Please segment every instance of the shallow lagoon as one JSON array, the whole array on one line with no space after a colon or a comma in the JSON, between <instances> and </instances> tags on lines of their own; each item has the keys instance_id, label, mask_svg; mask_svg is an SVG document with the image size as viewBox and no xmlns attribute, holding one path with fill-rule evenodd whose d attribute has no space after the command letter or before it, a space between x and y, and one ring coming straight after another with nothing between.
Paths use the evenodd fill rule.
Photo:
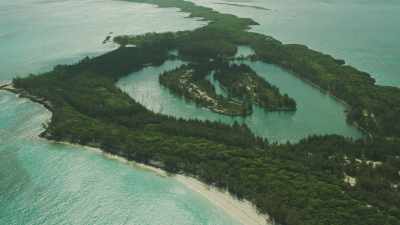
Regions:
<instances>
[{"instance_id":1,"label":"shallow lagoon","mask_svg":"<svg viewBox=\"0 0 400 225\"><path fill-rule=\"evenodd\" d=\"M158 79L160 73L179 67L184 62L171 60L165 62L163 65L155 67L148 67L140 71L123 78L117 84L119 87L137 101L154 112L186 119L195 119L217 121L223 122L232 125L235 121L239 123L245 123L256 135L267 138L271 141L275 142L297 141L305 137L316 134L339 134L350 137L359 138L363 135L355 128L346 123L344 105L337 101L335 99L313 87L285 71L275 66L260 62L256 62L242 61L250 66L262 77L272 84L280 88L282 93L286 93L297 101L297 112L267 112L260 107L254 106L254 111L252 115L245 117L234 117L218 114L205 108L201 108L192 103L174 95L166 88L160 85ZM238 56L251 54L252 51L245 47L241 47Z\"/></svg>"}]
</instances>

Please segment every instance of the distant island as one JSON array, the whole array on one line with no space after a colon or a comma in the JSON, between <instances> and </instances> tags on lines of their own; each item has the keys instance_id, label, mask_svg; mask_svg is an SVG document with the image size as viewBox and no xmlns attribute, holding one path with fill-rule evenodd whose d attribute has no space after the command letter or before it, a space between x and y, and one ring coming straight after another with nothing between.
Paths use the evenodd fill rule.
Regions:
<instances>
[{"instance_id":1,"label":"distant island","mask_svg":"<svg viewBox=\"0 0 400 225\"><path fill-rule=\"evenodd\" d=\"M46 130L41 136L51 140L64 141L101 148L103 151L142 163L160 168L172 173L192 176L210 185L227 190L238 198L250 200L261 213L270 215L274 222L289 225L315 225L326 224L357 225L374 224L400 225L400 175L400 88L379 86L369 74L360 71L331 56L310 49L304 45L284 44L271 37L247 31L253 25L258 25L252 20L221 13L181 0L131 0L135 2L155 4L161 7L173 7L189 13L191 17L202 18L208 21L208 25L192 31L153 33L136 36L115 36L114 41L121 45L118 49L94 58L86 58L74 65L58 65L51 72L13 79L13 91L44 104L53 114L50 123L44 125ZM246 126L237 124L227 125L216 122L178 119L149 111L114 85L120 78L150 65L159 66L170 57L169 51L177 50L179 59L191 63L161 76L160 81L177 92L189 92L188 88L177 87L177 82L188 82L188 86L198 85L207 96L216 98L208 82L193 80L192 66L211 61L218 62L234 57L238 46L248 46L255 51L254 60L274 64L291 71L300 78L310 82L346 103L348 107L348 122L356 125L365 132L366 138L359 140L352 140L338 135L323 135L306 138L296 143L276 144L255 136ZM248 67L237 65L215 71L215 77L232 97L241 98L239 110L246 109L247 102L276 110L295 108L295 103L287 96L281 95L277 89L262 81ZM222 107L236 113L228 99L218 100L217 104L228 104ZM194 94L186 93L188 99L194 99ZM182 75L189 76L188 80L182 81ZM235 73L246 75L238 78Z\"/></svg>"},{"instance_id":2,"label":"distant island","mask_svg":"<svg viewBox=\"0 0 400 225\"><path fill-rule=\"evenodd\" d=\"M217 3L215 4L225 5L238 7L251 8L262 10L264 10L269 11L270 9L264 7L251 5L243 4L231 3L227 3L219 2L221 3Z\"/></svg>"}]
</instances>

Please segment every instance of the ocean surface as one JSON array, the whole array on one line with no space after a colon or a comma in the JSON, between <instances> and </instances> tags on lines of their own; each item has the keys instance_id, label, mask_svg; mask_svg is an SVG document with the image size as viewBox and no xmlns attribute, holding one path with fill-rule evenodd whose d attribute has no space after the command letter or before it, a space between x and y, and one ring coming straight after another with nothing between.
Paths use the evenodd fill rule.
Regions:
<instances>
[{"instance_id":1,"label":"ocean surface","mask_svg":"<svg viewBox=\"0 0 400 225\"><path fill-rule=\"evenodd\" d=\"M175 181L115 160L111 160L100 153L80 147L51 143L36 136L42 131L42 124L52 116L42 106L17 97L12 94L0 91L0 225L79 224L196 225L214 225L237 224L233 219L205 199ZM110 0L16 0L0 2L0 83L16 77L45 71L60 63L73 63L86 56L98 55L117 47L111 43L102 43L107 36L193 29L205 23L187 18L175 9L161 9L149 5ZM379 84L400 86L400 44L397 40L400 33L400 27L396 24L400 19L400 1L342 0L255 0L251 1L191 0L221 11L252 18L262 25L253 27L253 31L271 35L286 43L300 43L344 59L350 64L373 74ZM296 140L311 134L322 133L336 133L356 138L361 135L355 128L346 124L343 105L287 73L271 65L260 63L251 63L252 68L267 80L298 101L299 110L295 113L267 113L256 109L254 115L245 119L225 117L197 107L171 95L168 91L158 86L157 78L159 72L180 65L178 61L169 61L160 67L150 67L122 79L117 83L120 87L151 110L180 117L217 120L228 123L240 121L249 125L255 133L275 141ZM252 7L257 5L270 10ZM241 51L250 52L244 46Z\"/></svg>"}]
</instances>

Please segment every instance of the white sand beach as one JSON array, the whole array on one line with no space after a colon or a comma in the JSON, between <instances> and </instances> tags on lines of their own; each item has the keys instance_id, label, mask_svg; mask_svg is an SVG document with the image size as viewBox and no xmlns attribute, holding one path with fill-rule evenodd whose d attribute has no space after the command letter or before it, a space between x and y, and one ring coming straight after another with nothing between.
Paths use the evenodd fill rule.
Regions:
<instances>
[{"instance_id":1,"label":"white sand beach","mask_svg":"<svg viewBox=\"0 0 400 225\"><path fill-rule=\"evenodd\" d=\"M191 177L183 175L172 175L159 168L139 163L133 161L129 161L122 157L103 152L101 149L85 146L79 146L89 150L101 154L110 159L117 160L122 163L128 164L136 168L153 172L160 176L171 178L184 185L191 190L199 194L210 202L224 211L228 215L235 220L244 225L273 225L268 215L259 214L255 206L248 201L242 201L237 199L226 191L223 191L211 186ZM63 142L60 144L66 144L70 145L70 143ZM77 146L76 143L71 145Z\"/></svg>"},{"instance_id":2,"label":"white sand beach","mask_svg":"<svg viewBox=\"0 0 400 225\"><path fill-rule=\"evenodd\" d=\"M269 217L270 216L258 214L256 207L248 201L241 201L237 199L225 191L225 192L218 189L205 184L193 178L181 175L175 175L174 178L178 181L183 184L190 189L198 193L207 199L216 206L220 208L225 211L228 215L236 220L242 224L247 225L271 225Z\"/></svg>"},{"instance_id":3,"label":"white sand beach","mask_svg":"<svg viewBox=\"0 0 400 225\"><path fill-rule=\"evenodd\" d=\"M147 165L139 163L128 161L121 157L106 153L103 153L109 158L117 160L121 162L130 164L137 168L151 171L157 174L157 175L167 177L167 176L172 178L184 185L191 190L198 193L209 201L216 206L220 208L227 214L232 218L244 225L271 225L270 219L268 215L259 214L256 208L253 204L248 201L241 201L234 197L226 191L223 191L211 186L204 183L194 178L188 176L182 175L170 175L165 171L161 169ZM94 150L99 151L98 149L90 148Z\"/></svg>"}]
</instances>

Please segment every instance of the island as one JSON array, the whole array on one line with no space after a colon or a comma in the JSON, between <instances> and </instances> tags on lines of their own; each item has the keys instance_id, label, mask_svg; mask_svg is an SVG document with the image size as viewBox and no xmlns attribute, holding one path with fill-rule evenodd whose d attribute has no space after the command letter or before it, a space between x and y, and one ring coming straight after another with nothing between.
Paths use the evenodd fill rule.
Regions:
<instances>
[{"instance_id":1,"label":"island","mask_svg":"<svg viewBox=\"0 0 400 225\"><path fill-rule=\"evenodd\" d=\"M171 71L164 72L159 78L160 84L170 89L173 93L186 99L190 100L203 107L205 107L217 113L233 116L245 116L252 113L252 105L255 104L260 106L269 111L292 111L296 110L296 104L294 100L285 95L281 95L278 88L270 84L265 80L257 75L250 67L244 64L217 63L219 59L211 63L191 65L184 65ZM220 89L223 90L223 94L216 93L214 84L207 79L211 72L214 79L220 82Z\"/></svg>"},{"instance_id":2,"label":"island","mask_svg":"<svg viewBox=\"0 0 400 225\"><path fill-rule=\"evenodd\" d=\"M171 7L178 8L194 17L208 21L208 25L195 30L172 33L155 33L137 36L120 36L113 39L122 47L98 57L84 59L73 65L58 65L51 72L14 79L12 90L29 98L46 102L52 113L51 121L44 125L46 129L41 136L51 140L64 141L100 148L105 152L163 169L173 174L183 174L194 177L205 183L228 191L239 199L246 199L253 203L261 213L270 215L272 220L279 224L294 225L314 225L327 224L358 225L375 224L400 225L400 88L379 86L369 74L360 71L331 56L312 50L303 45L284 44L273 38L248 31L255 21L217 12L209 8L198 6L190 2L179 0L131 0L135 2L154 4L160 7ZM277 144L253 135L246 126L237 124L227 125L216 122L178 119L149 111L115 86L118 79L149 65L159 65L169 58L168 51L177 49L179 58L194 64L233 57L238 45L248 45L257 53L252 59L274 64L291 71L297 76L317 86L348 105L348 122L355 124L367 134L364 139L355 140L335 135L312 136L295 143ZM241 96L250 95L241 88L233 90L230 84L242 83L241 79L228 80L216 72L216 78ZM263 98L256 94L252 101L259 104ZM235 66L226 70L236 72Z\"/></svg>"},{"instance_id":3,"label":"island","mask_svg":"<svg viewBox=\"0 0 400 225\"><path fill-rule=\"evenodd\" d=\"M200 106L205 107L217 113L233 116L244 116L250 114L252 111L251 105L244 102L238 101L216 94L215 88L211 82L205 78L208 74L206 71L202 72L199 66L189 65L184 65L176 69L163 73L159 78L160 84L166 87L175 94L183 97L186 99L194 102Z\"/></svg>"},{"instance_id":4,"label":"island","mask_svg":"<svg viewBox=\"0 0 400 225\"><path fill-rule=\"evenodd\" d=\"M224 3L220 2L222 3L217 3L215 4L225 5L238 7L249 8L257 9L262 10L269 11L270 9L264 7L252 5L243 4L231 3Z\"/></svg>"},{"instance_id":5,"label":"island","mask_svg":"<svg viewBox=\"0 0 400 225\"><path fill-rule=\"evenodd\" d=\"M246 102L253 103L269 111L296 111L296 102L286 94L282 95L280 92L278 87L272 85L266 80L262 78L253 70L248 66L244 64L227 64L220 67L216 72L214 77L221 85L223 89L227 91L228 95Z\"/></svg>"}]
</instances>

